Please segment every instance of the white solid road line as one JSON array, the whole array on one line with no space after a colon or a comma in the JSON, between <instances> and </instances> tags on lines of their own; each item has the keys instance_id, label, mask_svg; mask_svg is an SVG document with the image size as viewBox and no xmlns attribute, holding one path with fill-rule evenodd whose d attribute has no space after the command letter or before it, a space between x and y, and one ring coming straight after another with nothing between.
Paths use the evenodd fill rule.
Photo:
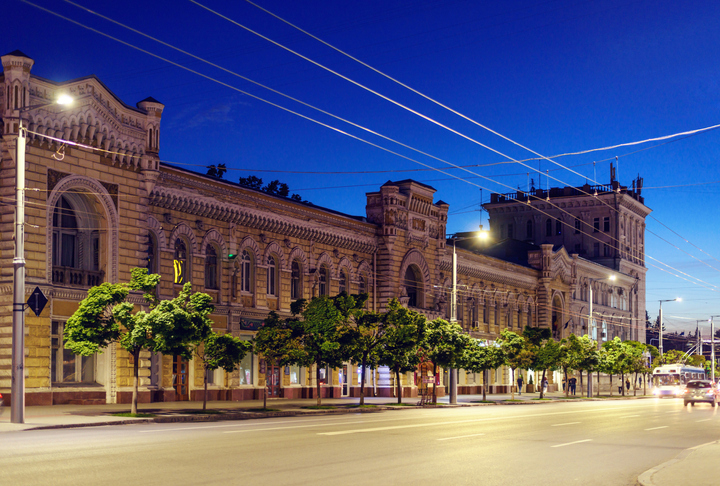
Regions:
<instances>
[{"instance_id":1,"label":"white solid road line","mask_svg":"<svg viewBox=\"0 0 720 486\"><path fill-rule=\"evenodd\" d=\"M551 448L563 447L566 446L581 443L592 441L592 439L584 439L586 440L581 440L567 443L555 445L551 446Z\"/></svg>"},{"instance_id":2,"label":"white solid road line","mask_svg":"<svg viewBox=\"0 0 720 486\"><path fill-rule=\"evenodd\" d=\"M481 433L479 434L474 434L461 436L444 438L439 438L435 440L441 441L466 438L472 437L483 436L486 434Z\"/></svg>"},{"instance_id":3,"label":"white solid road line","mask_svg":"<svg viewBox=\"0 0 720 486\"><path fill-rule=\"evenodd\" d=\"M556 424L550 425L553 427L563 426L568 425L580 424L582 422L572 422L568 423Z\"/></svg>"},{"instance_id":4,"label":"white solid road line","mask_svg":"<svg viewBox=\"0 0 720 486\"><path fill-rule=\"evenodd\" d=\"M646 431L656 430L670 427L668 426L658 426L660 427L656 427L644 429Z\"/></svg>"},{"instance_id":5,"label":"white solid road line","mask_svg":"<svg viewBox=\"0 0 720 486\"><path fill-rule=\"evenodd\" d=\"M640 417L640 415L629 415L620 417L618 418L629 418Z\"/></svg>"}]
</instances>

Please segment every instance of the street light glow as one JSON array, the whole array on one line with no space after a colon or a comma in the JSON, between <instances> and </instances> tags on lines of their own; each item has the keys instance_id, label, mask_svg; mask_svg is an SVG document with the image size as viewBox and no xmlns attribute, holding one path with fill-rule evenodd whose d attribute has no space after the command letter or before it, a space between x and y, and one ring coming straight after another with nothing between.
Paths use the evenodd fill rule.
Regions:
<instances>
[{"instance_id":1,"label":"street light glow","mask_svg":"<svg viewBox=\"0 0 720 486\"><path fill-rule=\"evenodd\" d=\"M66 94L61 94L56 101L56 104L63 105L67 105L71 104L74 100L72 97Z\"/></svg>"}]
</instances>

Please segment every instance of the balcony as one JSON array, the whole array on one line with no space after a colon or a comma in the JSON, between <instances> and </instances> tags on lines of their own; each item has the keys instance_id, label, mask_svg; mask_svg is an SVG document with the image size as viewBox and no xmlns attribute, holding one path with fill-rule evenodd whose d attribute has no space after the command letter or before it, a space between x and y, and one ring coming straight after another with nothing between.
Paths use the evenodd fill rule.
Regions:
<instances>
[{"instance_id":1,"label":"balcony","mask_svg":"<svg viewBox=\"0 0 720 486\"><path fill-rule=\"evenodd\" d=\"M81 288L90 288L101 284L104 280L104 271L95 271L85 270L69 267L57 266L53 266L52 271L52 283L56 285Z\"/></svg>"}]
</instances>

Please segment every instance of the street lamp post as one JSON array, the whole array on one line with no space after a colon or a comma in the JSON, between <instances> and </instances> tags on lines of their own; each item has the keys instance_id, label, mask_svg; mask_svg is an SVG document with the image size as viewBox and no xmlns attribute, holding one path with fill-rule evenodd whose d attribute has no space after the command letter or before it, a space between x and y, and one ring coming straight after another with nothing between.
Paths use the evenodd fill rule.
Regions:
<instances>
[{"instance_id":1,"label":"street lamp post","mask_svg":"<svg viewBox=\"0 0 720 486\"><path fill-rule=\"evenodd\" d=\"M715 315L710 317L711 331L710 329L711 337L711 378L714 384L715 380L715 364L716 366L715 359L715 344L714 346L715 338L714 321L714 317L720 317L719 315Z\"/></svg>"},{"instance_id":2,"label":"street lamp post","mask_svg":"<svg viewBox=\"0 0 720 486\"><path fill-rule=\"evenodd\" d=\"M661 364L664 363L663 354L663 323L662 302L668 302L681 301L681 298L674 298L676 299L659 300L659 331L658 329L659 335L659 349Z\"/></svg>"},{"instance_id":3,"label":"street lamp post","mask_svg":"<svg viewBox=\"0 0 720 486\"><path fill-rule=\"evenodd\" d=\"M488 233L482 230L482 225L481 230L476 236L468 237L459 237L453 236L450 238L453 242L452 267L452 284L450 310L450 323L457 323L457 264L456 241L459 241L476 238L485 239L488 237ZM451 368L449 371L449 404L457 404L457 369Z\"/></svg>"},{"instance_id":4,"label":"street lamp post","mask_svg":"<svg viewBox=\"0 0 720 486\"><path fill-rule=\"evenodd\" d=\"M589 305L588 326L588 330L591 340L593 335L592 330L595 329L593 315L593 282L607 279L611 281L615 280L615 275L611 275L608 277L596 278L592 278L588 279L589 283ZM587 392L587 396L590 397L592 396L592 376L590 373L588 377ZM598 347L601 341L598 338Z\"/></svg>"},{"instance_id":5,"label":"street lamp post","mask_svg":"<svg viewBox=\"0 0 720 486\"><path fill-rule=\"evenodd\" d=\"M25 200L24 196L25 186L25 164L26 130L23 126L22 116L24 112L56 104L66 105L73 101L69 96L61 96L55 102L21 108L17 109L19 121L16 142L16 192L13 273L13 303L12 326L11 416L11 423L24 423L25 393L24 359L25 301L25 268L24 243Z\"/></svg>"}]
</instances>

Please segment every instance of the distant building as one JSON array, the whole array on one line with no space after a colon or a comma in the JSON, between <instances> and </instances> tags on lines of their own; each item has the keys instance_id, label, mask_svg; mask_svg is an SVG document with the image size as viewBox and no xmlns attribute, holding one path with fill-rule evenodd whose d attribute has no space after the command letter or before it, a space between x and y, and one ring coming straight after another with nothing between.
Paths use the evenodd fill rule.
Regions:
<instances>
[{"instance_id":1,"label":"distant building","mask_svg":"<svg viewBox=\"0 0 720 486\"><path fill-rule=\"evenodd\" d=\"M616 233L631 242L631 248L594 261L566 248L569 240L527 238L528 242L508 240L508 224L516 224L510 213L533 221L533 231L542 224L522 201L497 201L490 205L493 231L506 239L495 245L477 247L472 240L446 239L448 204L436 200L433 187L411 180L388 182L366 196L366 216L355 216L277 196L160 162L162 103L148 97L133 106L125 104L94 76L58 83L31 75L34 61L19 51L2 56L0 111L3 132L0 156L0 232L0 392L9 400L11 368L15 154L20 118L29 135L26 151L26 299L37 286L50 300L39 317L26 311L26 404L57 404L71 401L129 403L132 389L132 365L129 355L114 344L97 356L82 358L63 348L63 327L93 284L128 281L133 267L144 267L162 276L158 296L171 299L186 281L214 298L216 310L212 317L215 329L250 340L270 310L289 317L292 300L342 293L369 293L368 309L383 310L392 297L432 318L450 316L453 240L458 258L457 319L466 331L477 338L494 339L504 328L520 332L527 325L551 328L557 338L587 331L587 279L604 277L611 268L618 276L616 283L596 282L596 317L607 324L600 339L617 335L637 339L635 317L644 314L643 218L647 207L623 187L619 193L602 192L623 212L620 218L608 210L609 217L620 222ZM260 356L248 355L235 373L209 373L209 399L236 400L259 398L266 386L271 397L312 397L315 392L315 370L292 366L280 369L268 366ZM140 401L201 400L204 374L199 362L145 352L140 359ZM320 370L324 396L358 396L358 366L348 363L338 370ZM369 377L367 393L389 396L393 393L393 376L382 367ZM477 392L483 383L480 374L460 373L459 393ZM511 384L507 369L490 373L489 392L504 392ZM412 372L402 376L404 394L416 395L418 376ZM51 104L61 94L72 94L76 102L68 108ZM573 198L554 198L550 201L569 205ZM543 211L562 217L543 202ZM588 196L587 206L600 204Z\"/></svg>"}]
</instances>

